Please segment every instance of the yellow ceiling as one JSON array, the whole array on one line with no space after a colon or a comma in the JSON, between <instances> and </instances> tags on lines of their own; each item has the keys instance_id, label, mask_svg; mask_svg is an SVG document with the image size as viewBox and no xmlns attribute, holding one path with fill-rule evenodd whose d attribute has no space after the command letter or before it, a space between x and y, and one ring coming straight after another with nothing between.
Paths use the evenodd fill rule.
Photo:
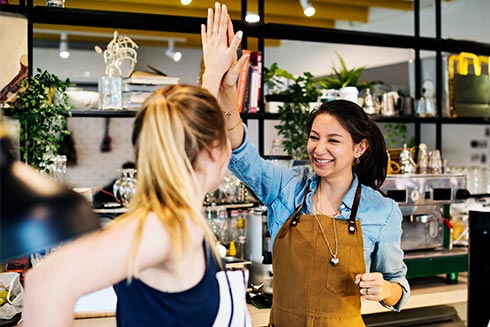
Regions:
<instances>
[{"instance_id":1,"label":"yellow ceiling","mask_svg":"<svg viewBox=\"0 0 490 327\"><path fill-rule=\"evenodd\" d=\"M335 28L335 20L344 20L364 23L368 22L370 8L375 7L407 11L412 10L413 1L409 0L315 0L311 1L316 10L315 15L311 18L304 16L299 0L264 0L265 22L331 28ZM65 7L70 8L131 12L199 17L205 17L207 8L213 7L215 0L193 0L191 4L187 6L181 5L180 0L98 0L94 1L78 0L65 0ZM42 29L43 32L35 33L35 38L56 38L60 36L48 34L46 30L86 31L93 34L98 33L106 33L111 34L113 30L87 27L45 25L35 24L35 30ZM118 29L119 32L131 35L146 35L152 37L166 37L175 36L187 39L186 44L181 46L200 46L199 34L183 34L179 35L152 31L129 31ZM241 0L233 0L226 2L232 19L240 20ZM257 1L251 0L248 4L248 11L257 11ZM69 35L69 39L85 39L94 40L94 36L85 37ZM150 40L140 40L139 45L150 44L157 42ZM35 0L34 5L45 6L45 0ZM267 40L268 45L277 45L279 41ZM250 40L250 46L254 47L254 40Z\"/></svg>"}]
</instances>

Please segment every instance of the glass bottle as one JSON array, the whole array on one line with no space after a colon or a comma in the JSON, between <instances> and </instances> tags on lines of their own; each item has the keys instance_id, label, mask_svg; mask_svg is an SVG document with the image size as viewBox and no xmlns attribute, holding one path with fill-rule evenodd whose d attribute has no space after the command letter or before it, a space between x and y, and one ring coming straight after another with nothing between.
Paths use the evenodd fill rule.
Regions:
<instances>
[{"instance_id":1,"label":"glass bottle","mask_svg":"<svg viewBox=\"0 0 490 327\"><path fill-rule=\"evenodd\" d=\"M403 150L400 154L399 164L400 166L400 170L402 174L410 174L415 173L416 168L416 164L413 160L411 151L408 149L407 144L404 144Z\"/></svg>"},{"instance_id":2,"label":"glass bottle","mask_svg":"<svg viewBox=\"0 0 490 327\"><path fill-rule=\"evenodd\" d=\"M429 169L430 173L435 174L442 174L442 161L441 157L440 152L437 148L429 153Z\"/></svg>"},{"instance_id":3,"label":"glass bottle","mask_svg":"<svg viewBox=\"0 0 490 327\"><path fill-rule=\"evenodd\" d=\"M417 172L420 174L427 174L428 172L428 157L427 148L426 144L422 143L419 145L419 149L417 161Z\"/></svg>"},{"instance_id":4,"label":"glass bottle","mask_svg":"<svg viewBox=\"0 0 490 327\"><path fill-rule=\"evenodd\" d=\"M245 259L246 255L246 236L242 236L244 235L240 236L239 235L236 252L236 257L240 259Z\"/></svg>"}]
</instances>

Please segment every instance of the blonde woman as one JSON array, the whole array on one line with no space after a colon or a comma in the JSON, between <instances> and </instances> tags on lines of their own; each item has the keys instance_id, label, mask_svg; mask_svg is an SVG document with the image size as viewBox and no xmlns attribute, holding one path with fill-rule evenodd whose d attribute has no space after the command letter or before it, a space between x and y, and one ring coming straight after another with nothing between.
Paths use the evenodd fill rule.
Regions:
<instances>
[{"instance_id":1,"label":"blonde woman","mask_svg":"<svg viewBox=\"0 0 490 327\"><path fill-rule=\"evenodd\" d=\"M73 308L78 297L113 284L118 297L117 312L117 326L212 326L221 308L219 287L216 278L217 265L207 244L212 241L212 236L201 213L205 194L218 186L223 177L230 158L231 148L226 135L224 118L215 98L205 90L191 86L174 85L157 91L148 99L135 119L133 141L137 161L138 179L137 190L129 211L104 229L80 238L59 249L26 274L25 287L24 326L72 326Z\"/></svg>"}]
</instances>

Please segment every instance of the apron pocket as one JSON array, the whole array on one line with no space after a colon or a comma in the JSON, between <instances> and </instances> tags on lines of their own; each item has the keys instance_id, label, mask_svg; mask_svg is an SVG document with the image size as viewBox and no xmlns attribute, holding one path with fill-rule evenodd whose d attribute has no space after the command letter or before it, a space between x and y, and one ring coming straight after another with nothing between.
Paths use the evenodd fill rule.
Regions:
<instances>
[{"instance_id":1,"label":"apron pocket","mask_svg":"<svg viewBox=\"0 0 490 327\"><path fill-rule=\"evenodd\" d=\"M339 243L339 248L337 257L339 260L338 264L334 266L329 262L326 275L326 288L332 292L337 293L346 292L348 283L350 282L353 283L353 279L351 280L350 268L351 254L351 247ZM330 256L329 260L332 258Z\"/></svg>"}]
</instances>

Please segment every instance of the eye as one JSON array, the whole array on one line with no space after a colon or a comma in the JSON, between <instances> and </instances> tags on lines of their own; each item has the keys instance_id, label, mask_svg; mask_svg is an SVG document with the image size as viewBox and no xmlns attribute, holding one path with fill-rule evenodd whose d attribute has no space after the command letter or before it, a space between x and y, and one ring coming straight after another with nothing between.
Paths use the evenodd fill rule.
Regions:
<instances>
[{"instance_id":1,"label":"eye","mask_svg":"<svg viewBox=\"0 0 490 327\"><path fill-rule=\"evenodd\" d=\"M309 137L309 139L313 140L317 140L320 138L318 136L310 134Z\"/></svg>"},{"instance_id":2,"label":"eye","mask_svg":"<svg viewBox=\"0 0 490 327\"><path fill-rule=\"evenodd\" d=\"M334 138L330 138L329 141L331 143L340 143L340 141L339 140Z\"/></svg>"}]
</instances>

